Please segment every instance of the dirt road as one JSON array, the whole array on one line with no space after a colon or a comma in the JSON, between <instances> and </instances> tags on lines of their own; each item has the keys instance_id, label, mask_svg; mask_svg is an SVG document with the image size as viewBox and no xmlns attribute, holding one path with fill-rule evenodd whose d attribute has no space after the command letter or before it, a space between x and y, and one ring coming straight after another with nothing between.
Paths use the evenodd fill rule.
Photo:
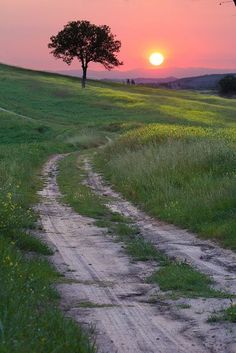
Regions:
<instances>
[{"instance_id":1,"label":"dirt road","mask_svg":"<svg viewBox=\"0 0 236 353\"><path fill-rule=\"evenodd\" d=\"M65 280L59 286L63 301L63 305L69 315L73 317L81 324L86 327L95 326L96 341L99 353L236 353L233 339L232 326L227 324L211 325L206 323L206 317L218 306L223 304L216 299L203 300L201 299L187 300L191 307L186 311L179 308L180 301L173 302L162 299L151 304L151 298L160 292L157 286L145 283L145 278L154 270L154 264L150 263L133 262L126 254L122 244L113 241L111 237L95 225L93 219L81 216L62 203L56 180L57 170L57 162L64 156L53 156L44 167L45 186L41 193L41 202L39 209L42 225L46 236L58 251L53 255L53 260L58 269L66 274ZM87 169L90 174L90 183L98 192L113 192L104 188L99 176L94 174L87 163ZM119 201L114 199L112 209L120 210ZM227 275L218 271L216 277ZM187 244L182 234L183 247ZM216 268L221 269L220 264L216 264ZM222 266L222 271L227 271L226 267Z\"/></svg>"}]
</instances>

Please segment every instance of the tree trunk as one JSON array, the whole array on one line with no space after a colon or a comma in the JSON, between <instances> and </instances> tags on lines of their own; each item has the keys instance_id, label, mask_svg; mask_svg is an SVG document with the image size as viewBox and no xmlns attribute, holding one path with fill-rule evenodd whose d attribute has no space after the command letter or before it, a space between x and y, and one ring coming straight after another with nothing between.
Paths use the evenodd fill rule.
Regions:
<instances>
[{"instance_id":1,"label":"tree trunk","mask_svg":"<svg viewBox=\"0 0 236 353\"><path fill-rule=\"evenodd\" d=\"M82 88L85 88L86 87L87 73L87 67L86 66L81 69L83 69L82 84Z\"/></svg>"}]
</instances>

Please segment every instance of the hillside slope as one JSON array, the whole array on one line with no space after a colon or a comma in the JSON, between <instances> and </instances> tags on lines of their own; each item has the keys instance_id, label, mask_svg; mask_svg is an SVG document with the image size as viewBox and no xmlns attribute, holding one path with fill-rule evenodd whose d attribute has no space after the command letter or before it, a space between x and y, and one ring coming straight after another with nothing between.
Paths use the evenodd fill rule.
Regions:
<instances>
[{"instance_id":1,"label":"hillside slope","mask_svg":"<svg viewBox=\"0 0 236 353\"><path fill-rule=\"evenodd\" d=\"M107 136L114 138L131 130L112 147L112 158L120 160L117 165L119 172L114 169L109 170L119 178L126 178L122 173L123 168L128 171L126 162L131 166L137 155L141 162L132 169L137 187L134 199L146 207L144 199L152 195L153 206L147 206L153 214L209 236L220 238L225 233L223 244L235 247L234 218L235 204L233 200L234 190L235 151L231 143L235 143L236 129L235 119L236 111L236 101L209 95L184 91L173 91L140 87L129 87L113 83L89 81L87 90L81 90L79 79L9 67L1 64L0 69L1 78L0 85L1 92L0 106L33 119L39 126L36 130L40 138L50 137L50 145L62 148L74 148L92 146L105 142ZM138 165L146 169L145 185L139 190L136 172L138 172L142 182L141 173L137 171ZM168 204L172 205L183 200L178 207L178 215L171 213ZM134 187L131 175L127 175L127 189ZM9 129L17 142L18 127ZM188 204L187 199L197 200L199 207ZM115 164L107 164L104 159L101 165L114 168ZM163 193L163 187L168 189L168 202ZM209 213L209 202L207 194L211 200L212 214ZM200 185L202 185L202 198L198 199ZM161 163L156 170L152 168L153 163ZM219 190L219 184L221 192L216 199L215 190ZM199 226L204 219L203 228L195 227L196 222ZM165 161L157 160L161 152ZM169 146L161 147L164 142L169 140ZM162 176L168 183L164 186L161 180ZM190 220L190 212L195 218L195 222ZM33 142L36 138L33 134L30 138ZM215 179L209 181L210 176ZM196 214L192 211L196 207ZM5 136L1 137L4 143ZM195 181L198 174L199 180ZM152 192L155 187L156 193ZM111 155L105 157L110 159ZM230 200L227 195L231 195Z\"/></svg>"},{"instance_id":2,"label":"hillside slope","mask_svg":"<svg viewBox=\"0 0 236 353\"><path fill-rule=\"evenodd\" d=\"M164 87L175 89L182 89L203 90L217 90L219 87L219 81L223 78L228 75L236 75L235 73L230 74L229 73L225 74L215 74L207 75L192 77L183 78L175 80L173 80L170 82L160 84Z\"/></svg>"},{"instance_id":3,"label":"hillside slope","mask_svg":"<svg viewBox=\"0 0 236 353\"><path fill-rule=\"evenodd\" d=\"M129 87L118 84L89 81L86 91L81 91L79 79L21 69L0 65L0 106L38 120L42 123L51 124L59 128L62 126L67 127L92 125L107 126L116 124L120 126L124 123L134 124L159 123L195 126L229 126L235 124L236 101L223 99L212 95L204 95L200 93L172 91L161 89L153 89L145 87Z\"/></svg>"},{"instance_id":4,"label":"hillside slope","mask_svg":"<svg viewBox=\"0 0 236 353\"><path fill-rule=\"evenodd\" d=\"M0 111L0 182L1 188L0 207L1 295L1 307L6 314L1 320L0 333L4 327L4 338L0 342L0 351L21 353L30 352L45 353L55 351L60 352L81 352L81 345L86 353L93 351L86 338L72 322L64 320L58 308L55 292L51 290L51 284L57 281L57 276L48 263L37 256L50 253L50 249L36 238L30 236L23 230L35 227L36 216L31 207L37 202L37 192L40 187L39 170L50 155L101 145L109 137L115 141L97 154L96 161L98 167L117 188L151 214L192 229L204 237L216 239L225 246L235 249L235 232L236 188L235 171L236 101L198 93L141 87L128 87L117 84L89 81L87 89L82 91L78 79L0 65L0 107L11 112ZM39 254L30 259L24 257L25 251ZM8 298L17 298L14 302Z\"/></svg>"}]
</instances>

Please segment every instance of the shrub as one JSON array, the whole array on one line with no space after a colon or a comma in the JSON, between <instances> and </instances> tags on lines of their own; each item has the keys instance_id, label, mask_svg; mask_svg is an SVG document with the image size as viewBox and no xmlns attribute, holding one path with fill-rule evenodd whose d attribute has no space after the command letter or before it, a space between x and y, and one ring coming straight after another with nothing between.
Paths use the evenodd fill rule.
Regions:
<instances>
[{"instance_id":1,"label":"shrub","mask_svg":"<svg viewBox=\"0 0 236 353\"><path fill-rule=\"evenodd\" d=\"M236 94L236 76L232 75L227 75L229 76L226 76L222 79L219 81L220 93L224 95Z\"/></svg>"}]
</instances>

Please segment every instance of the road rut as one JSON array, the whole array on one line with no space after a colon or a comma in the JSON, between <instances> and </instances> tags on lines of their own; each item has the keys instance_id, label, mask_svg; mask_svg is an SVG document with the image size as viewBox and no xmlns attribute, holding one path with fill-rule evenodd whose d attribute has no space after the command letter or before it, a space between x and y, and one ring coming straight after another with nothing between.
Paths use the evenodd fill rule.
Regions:
<instances>
[{"instance_id":1,"label":"road rut","mask_svg":"<svg viewBox=\"0 0 236 353\"><path fill-rule=\"evenodd\" d=\"M40 193L41 202L38 208L40 214L42 227L47 238L58 250L53 257L54 264L66 274L65 281L58 286L63 299L63 306L67 313L85 327L95 327L96 341L99 353L203 353L218 352L223 353L234 352L231 347L231 338L224 328L212 327L191 311L191 315L181 313L167 301L157 301L154 305L150 303L150 298L159 291L158 287L146 283L145 279L154 268L152 263L133 262L127 255L121 243L114 242L110 236L106 234L104 230L96 226L93 219L79 215L70 208L62 203L56 179L57 173L57 164L63 156L55 155L46 164L43 171L45 184L43 189ZM209 302L201 301L202 307L209 307ZM93 175L87 163L87 168L90 174L90 178L100 176ZM199 307L199 302L195 301L194 307Z\"/></svg>"}]
</instances>

